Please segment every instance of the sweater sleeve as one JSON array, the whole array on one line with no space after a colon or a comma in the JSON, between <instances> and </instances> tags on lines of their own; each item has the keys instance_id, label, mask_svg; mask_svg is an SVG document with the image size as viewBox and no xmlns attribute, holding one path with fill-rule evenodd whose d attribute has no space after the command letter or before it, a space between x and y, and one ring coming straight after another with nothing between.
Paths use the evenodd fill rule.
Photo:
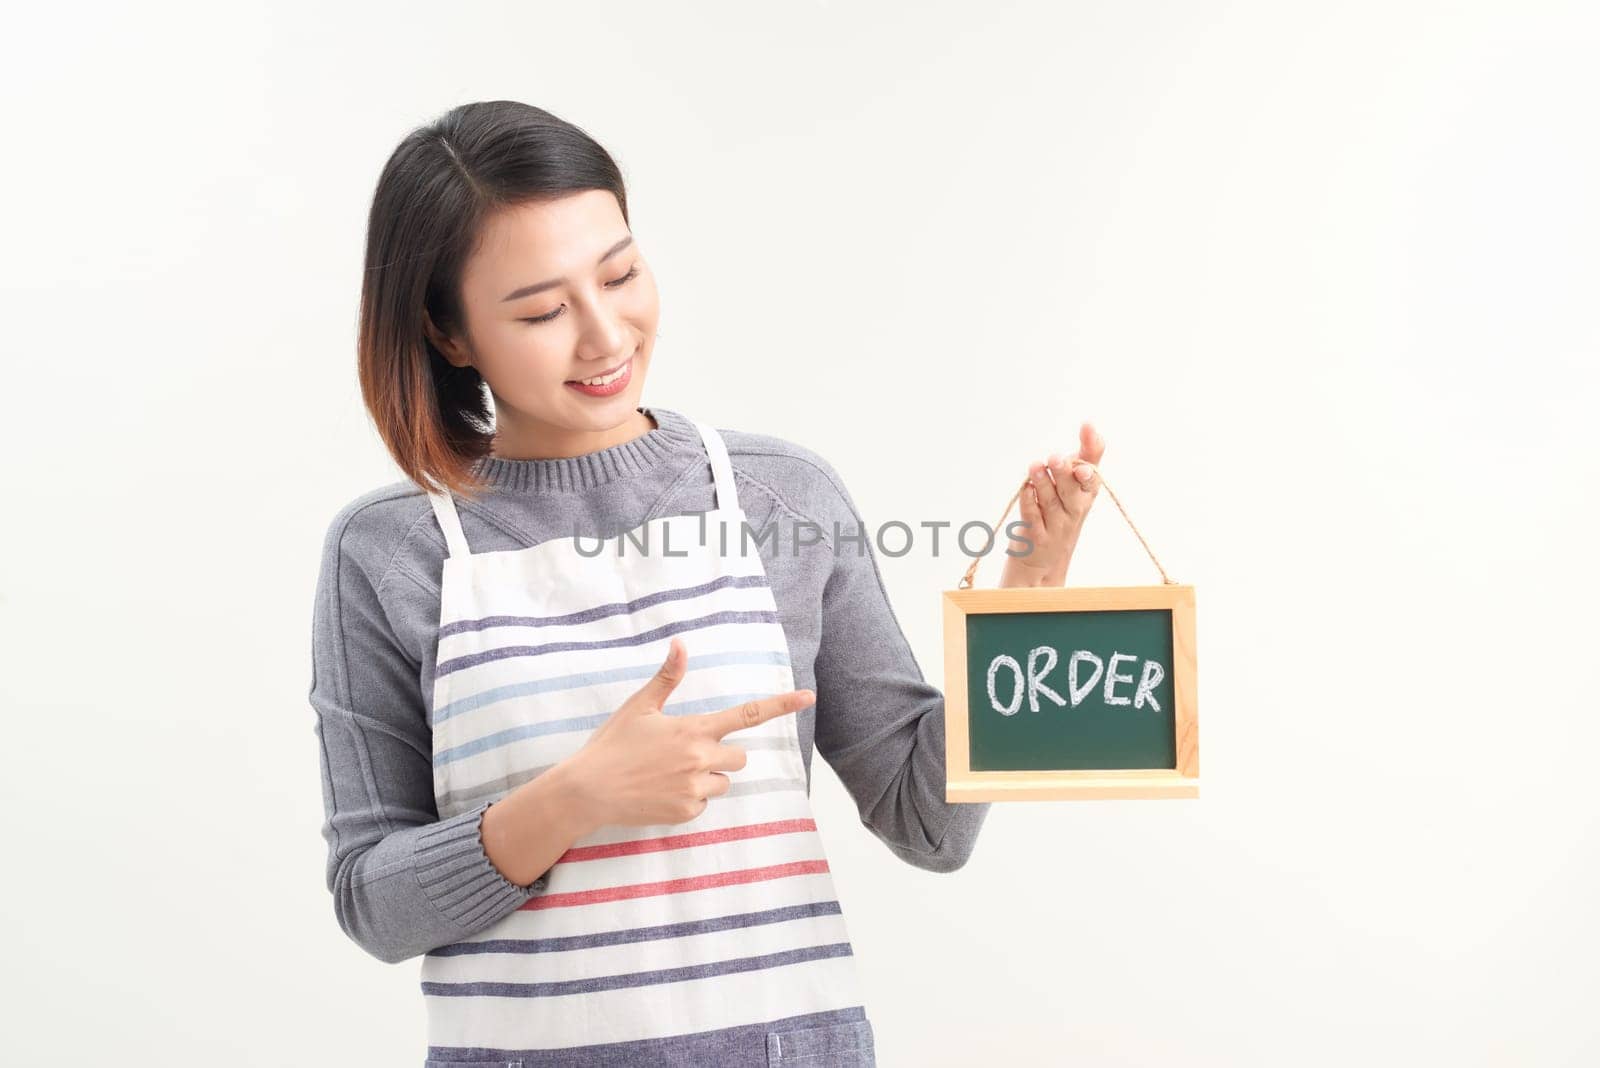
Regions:
<instances>
[{"instance_id":1,"label":"sweater sleeve","mask_svg":"<svg viewBox=\"0 0 1600 1068\"><path fill-rule=\"evenodd\" d=\"M326 533L313 611L312 678L309 694L319 741L325 819L321 830L328 847L326 878L338 922L346 934L372 956L393 964L469 936L500 920L543 887L543 878L526 887L511 883L488 858L481 839L481 820L488 801L444 821L438 819L433 790L431 730L419 684L419 663L397 640L378 595L381 585L349 553L345 535L351 516L346 508Z\"/></svg>"},{"instance_id":2,"label":"sweater sleeve","mask_svg":"<svg viewBox=\"0 0 1600 1068\"><path fill-rule=\"evenodd\" d=\"M947 803L944 694L926 681L891 607L871 545L871 536L836 472L823 463L839 502L839 535L823 594L820 640L815 662L816 692L815 744L856 802L863 822L895 855L915 867L936 872L954 872L970 858L991 803Z\"/></svg>"}]
</instances>

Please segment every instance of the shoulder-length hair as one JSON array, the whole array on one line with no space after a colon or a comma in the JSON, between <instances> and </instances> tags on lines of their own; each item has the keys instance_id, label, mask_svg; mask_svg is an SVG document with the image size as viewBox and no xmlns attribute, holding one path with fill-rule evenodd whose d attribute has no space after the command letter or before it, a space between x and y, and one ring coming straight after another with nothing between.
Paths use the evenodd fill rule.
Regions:
<instances>
[{"instance_id":1,"label":"shoulder-length hair","mask_svg":"<svg viewBox=\"0 0 1600 1068\"><path fill-rule=\"evenodd\" d=\"M532 105L504 100L463 104L407 135L390 156L378 180L369 215L358 336L358 372L363 399L379 433L402 472L425 489L445 489L471 497L484 488L472 465L489 452L493 434L493 403L476 368L450 365L424 332L424 309L438 330L450 335L464 329L461 274L487 217L503 208L592 189L612 191L626 223L629 217L622 172L607 151L580 128Z\"/></svg>"}]
</instances>

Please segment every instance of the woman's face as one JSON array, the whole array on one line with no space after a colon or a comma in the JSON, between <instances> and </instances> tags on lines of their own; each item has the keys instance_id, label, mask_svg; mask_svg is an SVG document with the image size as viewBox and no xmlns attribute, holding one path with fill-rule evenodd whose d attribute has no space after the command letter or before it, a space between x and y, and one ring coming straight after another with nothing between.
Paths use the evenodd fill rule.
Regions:
<instances>
[{"instance_id":1,"label":"woman's face","mask_svg":"<svg viewBox=\"0 0 1600 1068\"><path fill-rule=\"evenodd\" d=\"M443 340L429 331L436 345L454 365L475 367L488 384L496 406L495 454L513 458L576 455L631 439L651 425L636 411L653 348L659 309L655 279L626 225L614 195L605 190L587 190L550 201L508 208L489 218L463 272L462 294L466 336ZM585 390L577 382L620 372L616 380Z\"/></svg>"}]
</instances>

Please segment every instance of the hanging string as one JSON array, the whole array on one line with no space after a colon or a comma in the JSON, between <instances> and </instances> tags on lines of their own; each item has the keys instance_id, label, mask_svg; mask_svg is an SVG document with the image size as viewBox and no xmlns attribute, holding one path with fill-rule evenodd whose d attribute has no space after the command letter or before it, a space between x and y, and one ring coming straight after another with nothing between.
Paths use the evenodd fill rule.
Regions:
<instances>
[{"instance_id":1,"label":"hanging string","mask_svg":"<svg viewBox=\"0 0 1600 1068\"><path fill-rule=\"evenodd\" d=\"M1085 464L1091 470L1091 481L1097 477L1106 490L1162 576L1163 584L1176 584L1175 580L1169 577L1142 534L1134 523L1102 472L1093 465ZM993 528L994 532L982 553L973 559L957 586L961 589L970 588L976 570L983 557L993 547L996 535L1002 530L1007 515L1031 480L1024 479L1012 496L1000 518Z\"/></svg>"}]
</instances>

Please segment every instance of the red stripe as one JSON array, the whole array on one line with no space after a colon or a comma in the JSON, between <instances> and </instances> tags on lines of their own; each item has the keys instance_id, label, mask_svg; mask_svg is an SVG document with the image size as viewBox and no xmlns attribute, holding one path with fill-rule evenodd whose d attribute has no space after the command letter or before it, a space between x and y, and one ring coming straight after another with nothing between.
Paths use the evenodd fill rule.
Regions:
<instances>
[{"instance_id":1,"label":"red stripe","mask_svg":"<svg viewBox=\"0 0 1600 1068\"><path fill-rule=\"evenodd\" d=\"M687 892L701 889L749 883L798 875L827 873L829 869L827 860L819 859L714 873L707 875L649 883L600 888L586 891L543 895L533 898L518 907L520 911L572 906Z\"/></svg>"},{"instance_id":2,"label":"red stripe","mask_svg":"<svg viewBox=\"0 0 1600 1068\"><path fill-rule=\"evenodd\" d=\"M558 863L593 860L697 846L773 835L818 830L813 819L791 819L652 838L571 848L558 859Z\"/></svg>"}]
</instances>

